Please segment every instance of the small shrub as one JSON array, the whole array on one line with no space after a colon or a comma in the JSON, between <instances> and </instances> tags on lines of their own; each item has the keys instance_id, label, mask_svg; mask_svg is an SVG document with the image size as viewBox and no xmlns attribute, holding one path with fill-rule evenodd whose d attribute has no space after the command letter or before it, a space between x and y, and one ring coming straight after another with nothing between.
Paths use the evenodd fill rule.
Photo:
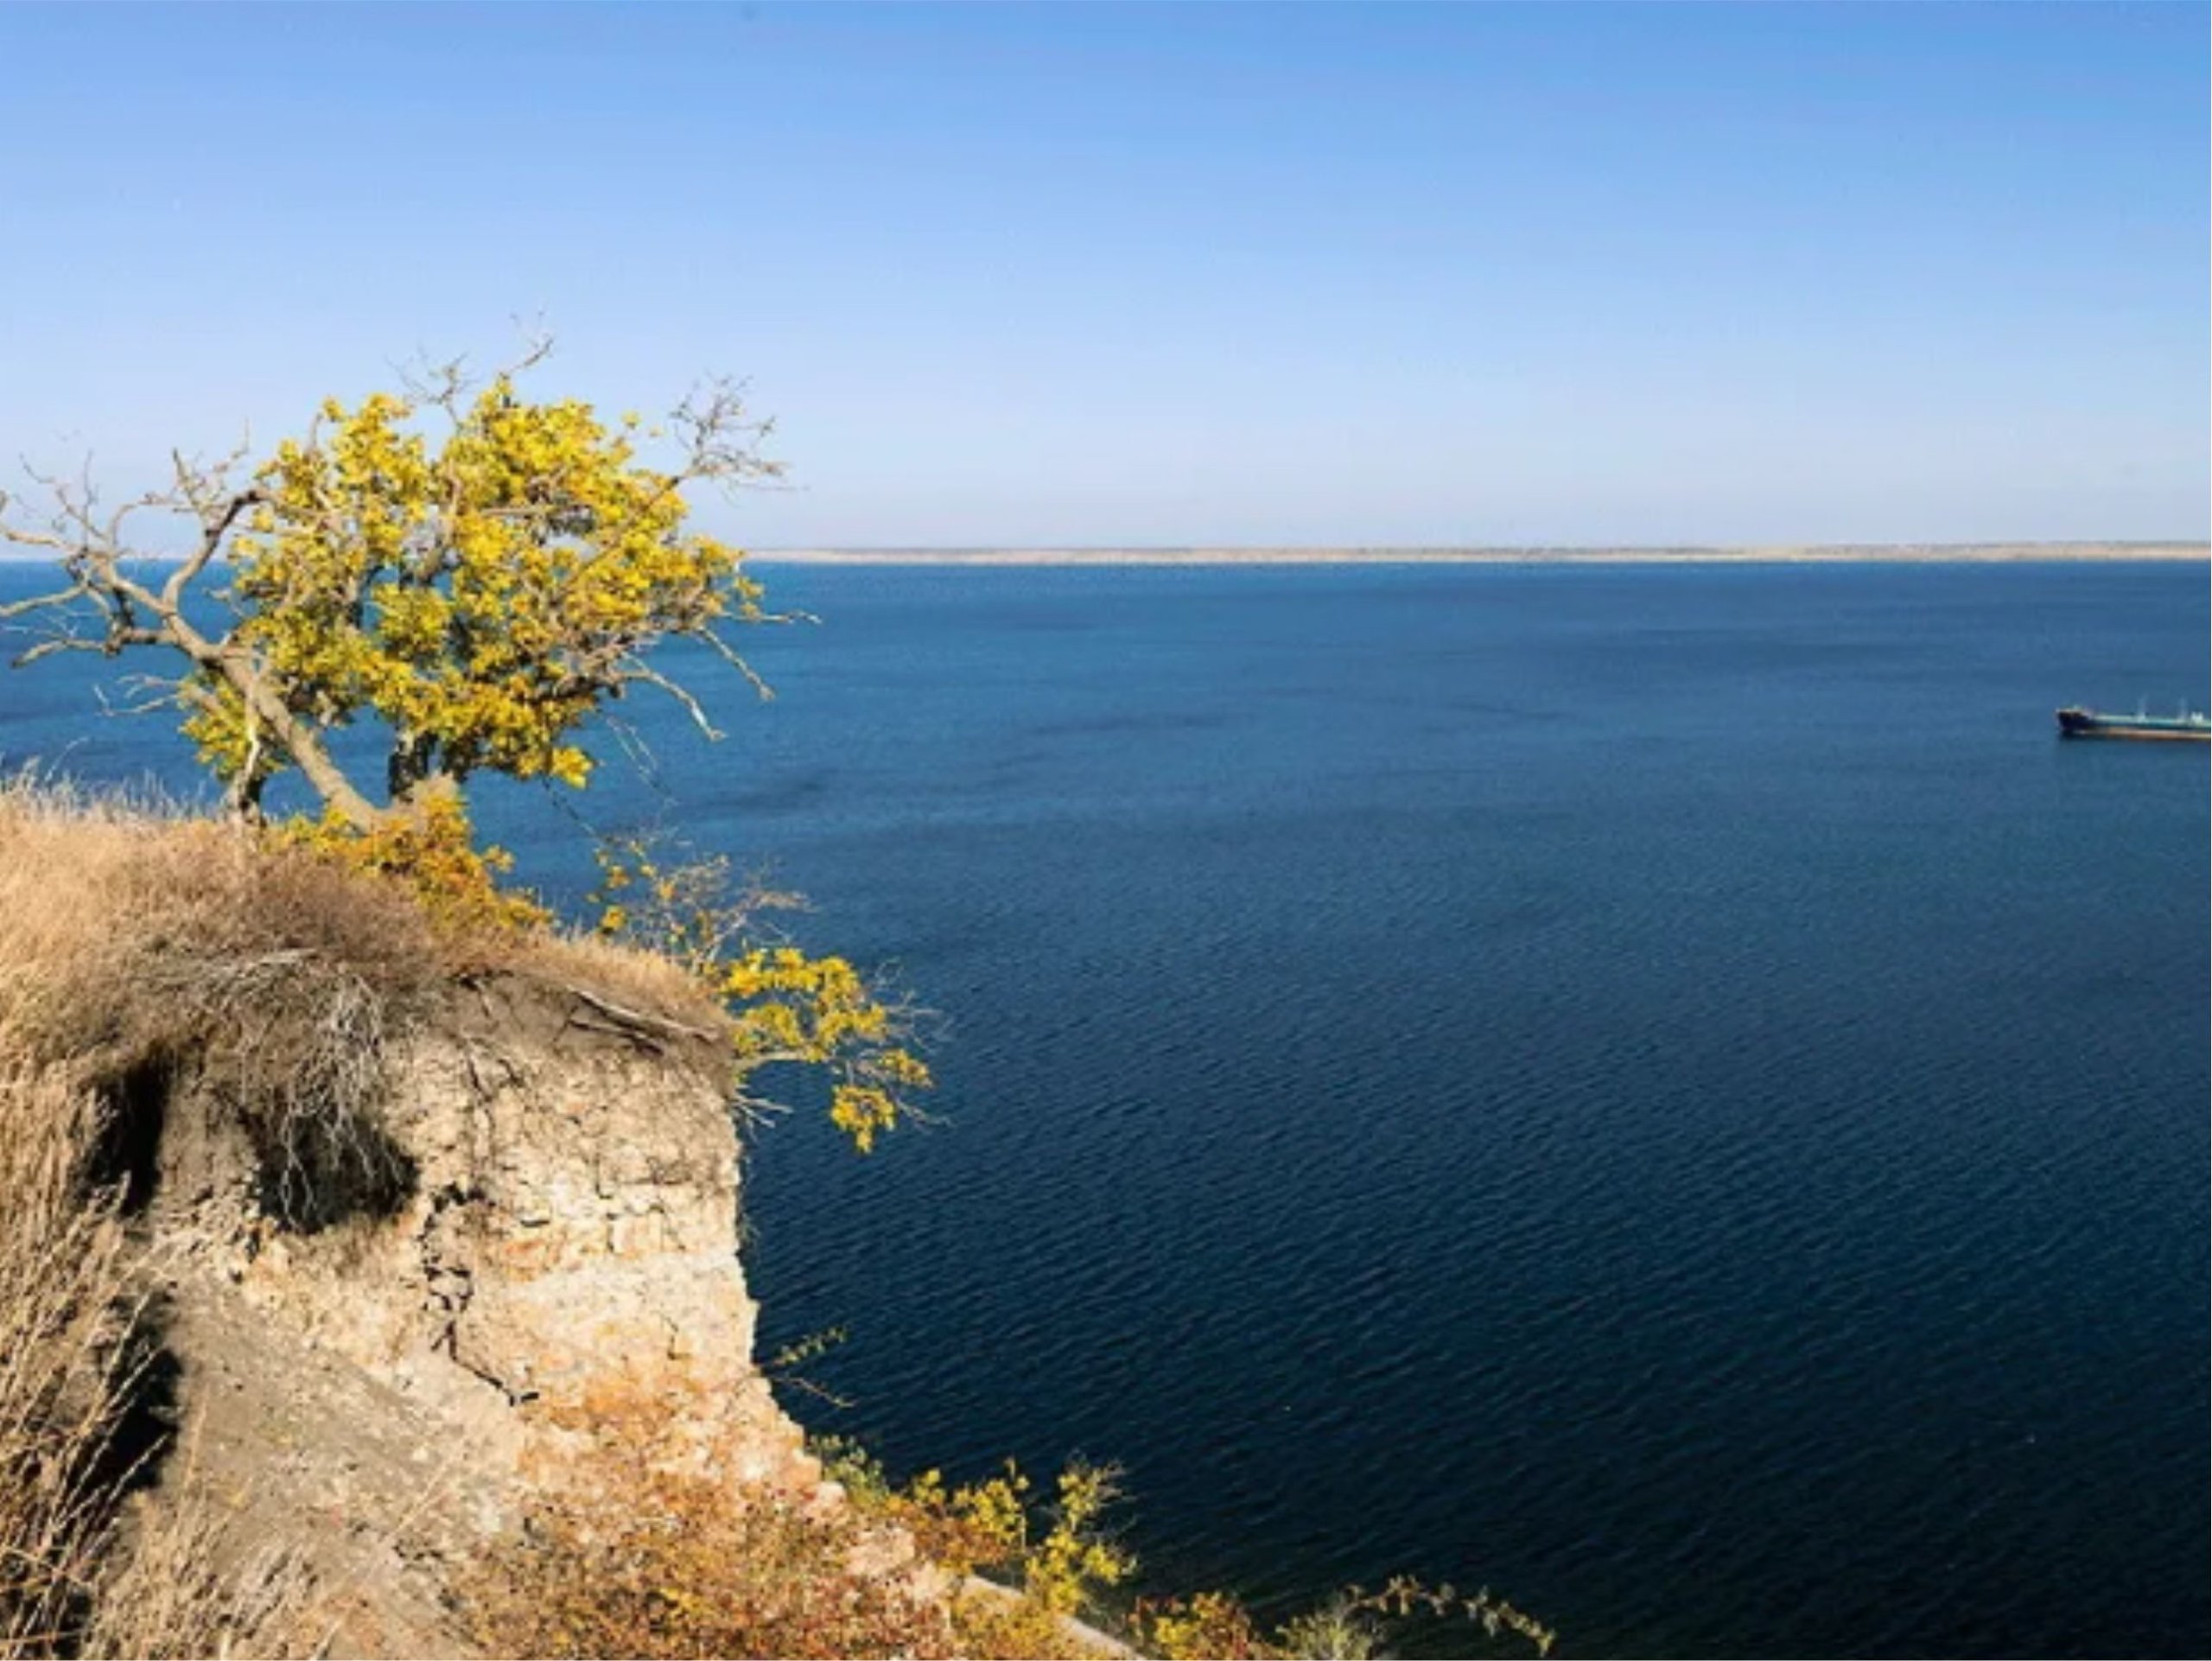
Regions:
<instances>
[{"instance_id":1,"label":"small shrub","mask_svg":"<svg viewBox=\"0 0 2212 1661\"><path fill-rule=\"evenodd\" d=\"M1140 1600L1131 1621L1139 1646L1147 1653L1162 1658L1164 1661L1258 1661L1279 1653L1264 1641L1249 1609L1238 1600L1220 1593L1200 1593L1188 1596Z\"/></svg>"},{"instance_id":2,"label":"small shrub","mask_svg":"<svg viewBox=\"0 0 2212 1661\"><path fill-rule=\"evenodd\" d=\"M1384 1636L1376 1620L1348 1594L1339 1594L1320 1607L1288 1621L1279 1632L1281 1648L1300 1661L1370 1661L1379 1654Z\"/></svg>"},{"instance_id":3,"label":"small shrub","mask_svg":"<svg viewBox=\"0 0 2212 1661\"><path fill-rule=\"evenodd\" d=\"M512 869L512 856L496 845L478 850L467 811L456 792L429 795L412 818L397 818L363 830L333 810L315 820L298 817L273 825L269 833L276 848L306 850L353 869L397 880L415 891L432 920L448 928L468 932L541 927L551 921L551 913L528 895L499 887L499 879Z\"/></svg>"},{"instance_id":4,"label":"small shrub","mask_svg":"<svg viewBox=\"0 0 2212 1661\"><path fill-rule=\"evenodd\" d=\"M1032 1502L1033 1482L1009 1460L1001 1474L969 1485L949 1487L938 1470L927 1470L903 1488L890 1488L873 1462L848 1454L831 1469L857 1473L863 1486L854 1491L873 1511L907 1530L926 1556L957 1574L989 1573L1018 1586L1024 1599L1051 1617L1092 1613L1102 1594L1128 1580L1137 1562L1103 1528L1104 1514L1120 1496L1117 1471L1077 1462L1059 1473L1052 1505L1039 1508Z\"/></svg>"},{"instance_id":5,"label":"small shrub","mask_svg":"<svg viewBox=\"0 0 2212 1661\"><path fill-rule=\"evenodd\" d=\"M548 1500L533 1513L525 1531L467 1570L458 1589L469 1636L490 1653L557 1658L839 1657L946 1658L959 1653L946 1613L893 1576L857 1572L853 1564L864 1537L851 1517L810 1514L788 1497L768 1492L737 1495L723 1484L664 1472L632 1473L609 1497Z\"/></svg>"},{"instance_id":6,"label":"small shrub","mask_svg":"<svg viewBox=\"0 0 2212 1661\"><path fill-rule=\"evenodd\" d=\"M823 1068L830 1079L830 1117L862 1154L872 1150L878 1136L921 1117L912 1098L934 1083L928 1068L911 1047L914 1012L879 996L850 963L841 957L814 958L771 933L763 921L770 913L801 907L800 897L756 884L734 884L727 859L671 860L645 838L603 842L597 853L602 877L592 896L601 935L670 958L685 969L727 1009L739 1079L776 1063Z\"/></svg>"}]
</instances>

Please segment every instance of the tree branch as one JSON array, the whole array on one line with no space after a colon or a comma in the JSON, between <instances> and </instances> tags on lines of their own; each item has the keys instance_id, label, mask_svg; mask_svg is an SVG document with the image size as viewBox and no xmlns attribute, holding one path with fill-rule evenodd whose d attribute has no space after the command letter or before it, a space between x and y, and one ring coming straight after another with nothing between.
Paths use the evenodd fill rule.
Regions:
<instances>
[{"instance_id":1,"label":"tree branch","mask_svg":"<svg viewBox=\"0 0 2212 1661\"><path fill-rule=\"evenodd\" d=\"M184 593L216 555L239 515L263 500L262 493L254 487L233 494L212 518L202 514L202 535L199 547L181 563L162 587L161 597L163 607L171 612L180 608Z\"/></svg>"},{"instance_id":2,"label":"tree branch","mask_svg":"<svg viewBox=\"0 0 2212 1661\"><path fill-rule=\"evenodd\" d=\"M92 591L80 582L66 589L0 605L0 621L4 621L44 609L58 607L88 595Z\"/></svg>"},{"instance_id":3,"label":"tree branch","mask_svg":"<svg viewBox=\"0 0 2212 1661\"><path fill-rule=\"evenodd\" d=\"M727 663L738 670L763 701L772 701L776 696L772 688L750 665L746 659L709 627L702 627L695 632L694 637L704 641ZM784 619L764 619L761 620L788 620Z\"/></svg>"},{"instance_id":4,"label":"tree branch","mask_svg":"<svg viewBox=\"0 0 2212 1661\"><path fill-rule=\"evenodd\" d=\"M626 666L617 671L613 678L617 684L644 684L657 687L680 704L702 735L710 741L719 741L725 735L713 725L697 699L684 688L643 664L632 659Z\"/></svg>"}]
</instances>

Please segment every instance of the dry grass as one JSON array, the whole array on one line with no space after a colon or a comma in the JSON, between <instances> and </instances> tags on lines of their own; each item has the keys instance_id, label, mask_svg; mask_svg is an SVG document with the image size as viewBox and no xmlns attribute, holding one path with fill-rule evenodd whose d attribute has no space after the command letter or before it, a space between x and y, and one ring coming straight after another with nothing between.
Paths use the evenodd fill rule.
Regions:
<instances>
[{"instance_id":1,"label":"dry grass","mask_svg":"<svg viewBox=\"0 0 2212 1661\"><path fill-rule=\"evenodd\" d=\"M221 1529L208 1509L186 1501L144 1520L128 1516L124 1493L133 1474L117 1442L138 1376L133 1334L144 1309L137 1254L118 1220L112 1198L86 1193L81 1173L96 1112L91 1097L54 1075L36 1075L17 1064L0 1072L0 1658L305 1655L318 1648L308 1616L308 1589L295 1562L271 1559L241 1575L216 1569Z\"/></svg>"},{"instance_id":2,"label":"dry grass","mask_svg":"<svg viewBox=\"0 0 2212 1661\"><path fill-rule=\"evenodd\" d=\"M296 1552L283 1549L261 1551L239 1566L229 1566L229 1526L213 1503L196 1493L121 1529L91 1604L79 1653L103 1657L310 1658L326 1653L332 1626L319 1589Z\"/></svg>"},{"instance_id":3,"label":"dry grass","mask_svg":"<svg viewBox=\"0 0 2212 1661\"><path fill-rule=\"evenodd\" d=\"M74 1172L92 1118L89 1101L60 1084L13 1069L0 1081L0 1655L36 1654L82 1627L89 1601L92 1567L105 1520L103 1460L118 1412L118 1358L129 1322L129 1252L110 1207L86 1205L74 1190Z\"/></svg>"},{"instance_id":4,"label":"dry grass","mask_svg":"<svg viewBox=\"0 0 2212 1661\"><path fill-rule=\"evenodd\" d=\"M783 1495L734 1496L727 1486L661 1473L624 1480L625 1504L547 1502L532 1518L529 1531L487 1557L461 1586L470 1636L490 1654L550 1657L949 1658L960 1653L944 1609L886 1575L855 1573L851 1560L859 1536L849 1517L812 1516Z\"/></svg>"},{"instance_id":5,"label":"dry grass","mask_svg":"<svg viewBox=\"0 0 2212 1661\"><path fill-rule=\"evenodd\" d=\"M501 974L559 988L639 1028L717 1039L726 1018L680 968L648 954L547 932L440 929L405 889L301 850L283 850L231 824L21 780L0 786L0 1057L57 1069L114 1103L149 1078L166 1092L174 1073L188 1072L193 1099L245 1133L256 1155L264 1209L294 1226L311 1228L385 1210L404 1194L412 1173L381 1124L386 1056L394 1044L468 979Z\"/></svg>"},{"instance_id":6,"label":"dry grass","mask_svg":"<svg viewBox=\"0 0 2212 1661\"><path fill-rule=\"evenodd\" d=\"M271 856L243 835L213 822L152 814L18 786L0 796L0 1053L58 1072L114 1101L136 1080L189 1072L196 1098L237 1123L254 1144L272 1211L309 1226L378 1203L404 1184L404 1164L378 1124L386 1038L425 1007L439 980L440 958L426 925L400 898L304 856Z\"/></svg>"},{"instance_id":7,"label":"dry grass","mask_svg":"<svg viewBox=\"0 0 2212 1661\"><path fill-rule=\"evenodd\" d=\"M281 851L227 821L191 814L159 799L90 792L26 774L0 780L0 1013L65 1002L53 989L58 975L78 985L109 989L97 1012L111 1021L142 1008L110 1009L120 971L166 964L173 983L185 967L223 960L239 964L275 953L311 954L345 965L385 996L416 995L450 977L505 972L596 994L670 1024L721 1033L721 1007L682 966L664 957L588 935L550 931L439 931L406 890L300 850ZM154 1026L172 1029L175 1018L162 1013Z\"/></svg>"}]
</instances>

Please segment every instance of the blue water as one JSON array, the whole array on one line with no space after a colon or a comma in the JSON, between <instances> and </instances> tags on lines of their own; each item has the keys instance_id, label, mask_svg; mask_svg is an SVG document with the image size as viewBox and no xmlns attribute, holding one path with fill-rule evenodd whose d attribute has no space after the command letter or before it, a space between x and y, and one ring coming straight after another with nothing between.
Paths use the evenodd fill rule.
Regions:
<instances>
[{"instance_id":1,"label":"blue water","mask_svg":"<svg viewBox=\"0 0 2212 1661\"><path fill-rule=\"evenodd\" d=\"M889 963L938 1011L942 1126L858 1160L804 1114L761 1136L750 1168L748 1258L772 1344L837 1325L850 1340L807 1371L855 1407L792 1400L804 1417L874 1441L895 1467L1117 1459L1136 1498L1130 1537L1161 1583L1239 1586L1267 1606L1399 1570L1499 1588L1559 1626L1572 1655L2204 1655L2208 1651L2208 772L2202 748L2057 742L2054 705L2204 699L2209 595L2201 568L2138 566L770 572L777 595L826 620L752 642L780 698L760 710L703 662L733 737L709 749L667 708L631 710L658 756L658 784L610 781L584 804L601 822L653 814L814 895L808 942ZM76 661L0 679L0 758L68 750L80 775L189 777L161 723L100 720ZM539 792L508 791L486 816L550 889L577 885L576 827Z\"/></svg>"}]
</instances>

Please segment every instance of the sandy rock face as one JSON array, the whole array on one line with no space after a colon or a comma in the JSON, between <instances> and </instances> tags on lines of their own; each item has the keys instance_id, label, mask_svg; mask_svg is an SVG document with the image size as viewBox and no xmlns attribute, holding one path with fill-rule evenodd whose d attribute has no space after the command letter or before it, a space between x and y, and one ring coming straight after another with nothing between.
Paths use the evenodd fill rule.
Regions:
<instances>
[{"instance_id":1,"label":"sandy rock face","mask_svg":"<svg viewBox=\"0 0 2212 1661\"><path fill-rule=\"evenodd\" d=\"M353 1220L310 1234L282 1231L238 1192L215 1203L218 1274L257 1308L465 1434L473 1461L533 1486L556 1482L598 1426L629 1414L671 1429L671 1458L701 1473L807 1489L820 1474L752 1361L757 1310L737 1263L738 1149L717 1041L644 1017L625 1021L560 989L509 980L457 990L451 1010L405 1040L392 1059L384 1126L413 1174L395 1214Z\"/></svg>"}]
</instances>

